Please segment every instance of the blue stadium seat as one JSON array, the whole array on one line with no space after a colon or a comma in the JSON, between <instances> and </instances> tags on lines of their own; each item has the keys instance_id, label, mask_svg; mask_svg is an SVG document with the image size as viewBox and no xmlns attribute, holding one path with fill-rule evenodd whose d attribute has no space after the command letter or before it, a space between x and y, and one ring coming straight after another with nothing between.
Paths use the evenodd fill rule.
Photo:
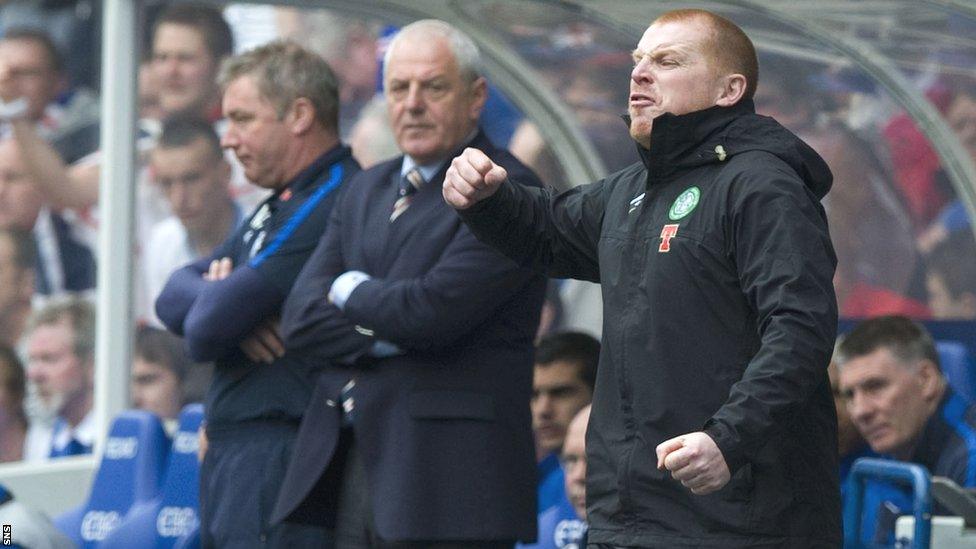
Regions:
<instances>
[{"instance_id":1,"label":"blue stadium seat","mask_svg":"<svg viewBox=\"0 0 976 549\"><path fill-rule=\"evenodd\" d=\"M158 496L169 445L169 441L158 418L151 413L139 410L130 410L120 414L113 422L98 471L95 476L88 500L81 506L58 517L54 521L58 528L81 547L94 547L122 522L132 508L150 501Z\"/></svg>"},{"instance_id":2,"label":"blue stadium seat","mask_svg":"<svg viewBox=\"0 0 976 549\"><path fill-rule=\"evenodd\" d=\"M942 371L952 389L970 403L976 403L976 365L971 358L965 345L955 341L937 341L936 345Z\"/></svg>"},{"instance_id":3,"label":"blue stadium seat","mask_svg":"<svg viewBox=\"0 0 976 549\"><path fill-rule=\"evenodd\" d=\"M171 548L180 543L187 543L182 538L191 538L198 525L199 477L199 467L197 458L198 440L197 432L204 416L202 404L192 404L184 407L179 418L179 427L174 437L168 465L163 480L160 496L152 501L133 509L123 523L99 545L100 549L125 549L135 547Z\"/></svg>"}]
</instances>

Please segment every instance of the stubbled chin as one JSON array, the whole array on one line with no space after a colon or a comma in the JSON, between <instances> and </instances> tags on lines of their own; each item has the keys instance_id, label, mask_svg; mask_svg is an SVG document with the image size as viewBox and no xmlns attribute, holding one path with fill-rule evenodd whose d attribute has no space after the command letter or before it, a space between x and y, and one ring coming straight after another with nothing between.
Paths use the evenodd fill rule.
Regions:
<instances>
[{"instance_id":1,"label":"stubbled chin","mask_svg":"<svg viewBox=\"0 0 976 549\"><path fill-rule=\"evenodd\" d=\"M629 130L632 138L646 147L649 142L652 128L652 119L641 118L632 118Z\"/></svg>"}]
</instances>

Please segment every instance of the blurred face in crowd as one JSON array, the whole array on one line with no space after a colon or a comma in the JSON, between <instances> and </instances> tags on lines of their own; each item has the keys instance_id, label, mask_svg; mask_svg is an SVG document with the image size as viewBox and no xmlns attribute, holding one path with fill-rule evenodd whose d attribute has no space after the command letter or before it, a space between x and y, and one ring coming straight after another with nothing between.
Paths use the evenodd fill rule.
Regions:
<instances>
[{"instance_id":1,"label":"blurred face in crowd","mask_svg":"<svg viewBox=\"0 0 976 549\"><path fill-rule=\"evenodd\" d=\"M20 155L20 151L13 139L0 140L0 228L18 228L26 230L32 230L43 203L43 198L27 175Z\"/></svg>"},{"instance_id":2,"label":"blurred face in crowd","mask_svg":"<svg viewBox=\"0 0 976 549\"><path fill-rule=\"evenodd\" d=\"M587 405L574 417L569 426L561 455L561 461L564 473L565 492L577 515L582 520L586 520L586 470L587 466L585 442L585 438L591 407Z\"/></svg>"},{"instance_id":3,"label":"blurred face in crowd","mask_svg":"<svg viewBox=\"0 0 976 549\"><path fill-rule=\"evenodd\" d=\"M929 272L926 276L926 285L928 296L928 305L932 312L933 318L943 320L955 319L960 320L967 320L976 319L976 295L970 292L963 292L958 296L953 296L942 275L936 272Z\"/></svg>"},{"instance_id":4,"label":"blurred face in crowd","mask_svg":"<svg viewBox=\"0 0 976 549\"><path fill-rule=\"evenodd\" d=\"M847 402L840 387L840 377L837 365L834 361L831 361L828 368L829 379L833 395L838 422L838 444L839 454L843 456L857 449L863 442L861 435L854 423L848 410Z\"/></svg>"},{"instance_id":5,"label":"blurred face in crowd","mask_svg":"<svg viewBox=\"0 0 976 549\"><path fill-rule=\"evenodd\" d=\"M33 270L17 265L15 258L16 249L13 239L10 235L0 232L0 317L6 317L14 314L14 310L21 305L29 304L33 291L33 282L34 274ZM0 341L6 340L5 333L0 336ZM1 320L0 325L4 325Z\"/></svg>"},{"instance_id":6,"label":"blurred face in crowd","mask_svg":"<svg viewBox=\"0 0 976 549\"><path fill-rule=\"evenodd\" d=\"M930 360L921 360L905 364L887 348L881 347L872 353L851 359L840 367L840 388L847 401L847 405L852 421L873 450L878 453L891 455L898 459L908 459L927 420L934 411L943 392L942 378L936 366Z\"/></svg>"},{"instance_id":7,"label":"blurred face in crowd","mask_svg":"<svg viewBox=\"0 0 976 549\"><path fill-rule=\"evenodd\" d=\"M280 119L274 106L262 96L254 79L248 75L243 75L232 81L223 92L223 113L229 123L220 144L224 147L232 149L244 168L245 175L250 182L263 188L276 189L286 185L295 168L289 161L289 145L292 141L292 134L289 127L293 112L286 113L284 119Z\"/></svg>"},{"instance_id":8,"label":"blurred face in crowd","mask_svg":"<svg viewBox=\"0 0 976 549\"><path fill-rule=\"evenodd\" d=\"M589 404L592 398L591 390L580 377L581 366L567 361L558 360L544 365L536 365L534 369L533 390L531 409L536 442L539 450L546 454L557 451L563 446L569 424L580 409Z\"/></svg>"},{"instance_id":9,"label":"blurred face in crowd","mask_svg":"<svg viewBox=\"0 0 976 549\"><path fill-rule=\"evenodd\" d=\"M230 168L221 155L217 156L206 139L199 137L185 146L177 147L158 147L152 152L151 163L155 180L165 195L173 212L191 235L201 234L209 230L219 231L223 229L212 226L221 220L215 213L219 211L222 205L230 200L229 188Z\"/></svg>"},{"instance_id":10,"label":"blurred face in crowd","mask_svg":"<svg viewBox=\"0 0 976 549\"><path fill-rule=\"evenodd\" d=\"M173 370L163 365L148 361L137 356L133 363L130 386L131 397L135 408L146 410L155 414L164 419L176 418L180 410L182 396L179 378Z\"/></svg>"},{"instance_id":11,"label":"blurred face in crowd","mask_svg":"<svg viewBox=\"0 0 976 549\"><path fill-rule=\"evenodd\" d=\"M976 97L967 93L959 93L953 99L946 114L947 123L952 127L963 146L967 149L976 161Z\"/></svg>"},{"instance_id":12,"label":"blurred face in crowd","mask_svg":"<svg viewBox=\"0 0 976 549\"><path fill-rule=\"evenodd\" d=\"M28 103L28 117L32 120L40 120L47 105L52 102L63 87L63 79L55 69L46 49L43 45L32 39L16 39L0 40L0 60L8 66L11 89L7 92L13 97L24 97Z\"/></svg>"},{"instance_id":13,"label":"blurred face in crowd","mask_svg":"<svg viewBox=\"0 0 976 549\"><path fill-rule=\"evenodd\" d=\"M28 335L28 380L33 383L43 406L47 412L61 414L71 407L76 407L90 395L92 366L90 360L83 360L76 355L74 349L74 330L69 320L63 319L55 323L41 325Z\"/></svg>"},{"instance_id":14,"label":"blurred face in crowd","mask_svg":"<svg viewBox=\"0 0 976 549\"><path fill-rule=\"evenodd\" d=\"M470 82L462 76L445 38L414 32L396 43L385 68L384 83L387 104L395 137L400 150L422 164L429 164L446 158L475 128L487 95L487 87L483 77Z\"/></svg>"},{"instance_id":15,"label":"blurred face in crowd","mask_svg":"<svg viewBox=\"0 0 976 549\"><path fill-rule=\"evenodd\" d=\"M630 134L635 140L646 148L650 147L650 136L654 119L666 112L678 115L699 111L716 105L723 92L726 79L709 62L706 46L709 30L705 23L698 20L655 23L645 31L633 53L634 67L631 73L629 111L631 118Z\"/></svg>"},{"instance_id":16,"label":"blurred face in crowd","mask_svg":"<svg viewBox=\"0 0 976 549\"><path fill-rule=\"evenodd\" d=\"M20 365L9 360L5 354L0 354L0 413L3 417L0 419L0 423L5 423L11 416L20 416L23 405L23 387L15 389L16 378Z\"/></svg>"},{"instance_id":17,"label":"blurred face in crowd","mask_svg":"<svg viewBox=\"0 0 976 549\"><path fill-rule=\"evenodd\" d=\"M208 106L216 96L217 90L215 79L217 64L208 49L204 38L197 29L183 25L168 23L161 23L154 34L152 67L154 74L152 79L158 87L158 100L160 110L166 114L191 111L198 111Z\"/></svg>"}]
</instances>

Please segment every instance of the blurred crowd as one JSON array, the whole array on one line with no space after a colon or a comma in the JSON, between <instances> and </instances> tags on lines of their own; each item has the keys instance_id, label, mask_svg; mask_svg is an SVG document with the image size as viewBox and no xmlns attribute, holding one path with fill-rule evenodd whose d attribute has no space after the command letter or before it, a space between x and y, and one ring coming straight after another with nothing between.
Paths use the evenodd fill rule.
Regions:
<instances>
[{"instance_id":1,"label":"blurred crowd","mask_svg":"<svg viewBox=\"0 0 976 549\"><path fill-rule=\"evenodd\" d=\"M90 451L94 437L92 407L95 284L99 197L98 94L99 2L92 0L46 2L23 0L0 5L0 296L0 461L38 460ZM397 154L379 84L382 53L393 29L378 21L357 19L322 10L246 5L217 8L149 2L145 14L146 39L139 74L139 129L136 222L136 319L130 393L133 404L171 421L185 402L199 401L208 382L208 366L190 362L181 340L161 329L151 306L172 271L200 257L208 256L266 195L248 183L237 157L225 151L218 73L222 58L274 38L292 38L324 57L338 76L341 105L340 133L364 169ZM772 116L806 140L829 162L835 183L825 203L838 263L835 284L842 317L867 317L896 314L917 319L976 319L976 249L969 215L932 146L914 121L865 75L852 67L771 54L761 56L762 75L755 101L758 112ZM533 403L541 479L540 512L556 504L581 512L579 450L563 444L574 417L590 401L598 342L568 328L600 335L599 287L569 281L551 282L543 312ZM512 47L536 70L540 82L559 97L610 173L638 159L620 116L626 109L625 83L632 65L629 46L603 28L579 21L549 25L531 20L509 29ZM493 142L505 144L549 186L564 187L565 175L547 141L544 128L526 117L494 86L482 119ZM920 72L912 75L976 163L976 79ZM841 437L844 448L864 446L858 436ZM569 506L563 504L563 460Z\"/></svg>"}]
</instances>

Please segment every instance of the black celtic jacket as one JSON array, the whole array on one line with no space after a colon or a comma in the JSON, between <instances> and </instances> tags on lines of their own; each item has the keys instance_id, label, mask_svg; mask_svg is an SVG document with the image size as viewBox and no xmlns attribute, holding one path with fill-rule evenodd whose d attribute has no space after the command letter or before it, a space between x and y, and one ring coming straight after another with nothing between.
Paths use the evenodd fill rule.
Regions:
<instances>
[{"instance_id":1,"label":"black celtic jacket","mask_svg":"<svg viewBox=\"0 0 976 549\"><path fill-rule=\"evenodd\" d=\"M643 160L598 182L557 194L507 183L495 195L460 214L478 236L518 261L557 276L602 282L604 305L603 347L587 438L589 542L645 547L831 546L841 543L836 447L836 416L825 373L836 333L837 309L832 280L836 262L820 200L830 188L832 177L826 164L811 148L771 118L756 115L750 100L729 108L717 107L681 116L665 114L654 121L651 151L640 148ZM656 467L655 447L668 438L703 430L715 440L734 475L728 485L714 494L697 497Z\"/></svg>"}]
</instances>

